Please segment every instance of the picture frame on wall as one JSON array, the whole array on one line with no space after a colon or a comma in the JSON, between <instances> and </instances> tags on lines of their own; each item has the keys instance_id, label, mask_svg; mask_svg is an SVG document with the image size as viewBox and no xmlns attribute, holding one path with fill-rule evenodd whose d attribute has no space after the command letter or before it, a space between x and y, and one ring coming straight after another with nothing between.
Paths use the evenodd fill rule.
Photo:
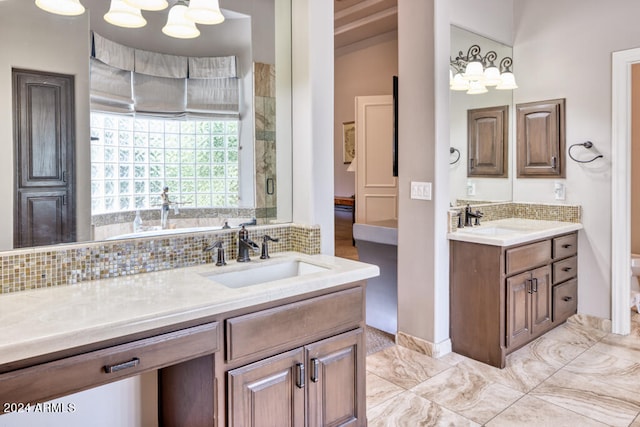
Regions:
<instances>
[{"instance_id":1,"label":"picture frame on wall","mask_svg":"<svg viewBox=\"0 0 640 427\"><path fill-rule=\"evenodd\" d=\"M343 122L343 160L344 164L350 164L353 160L355 156L355 121Z\"/></svg>"}]
</instances>

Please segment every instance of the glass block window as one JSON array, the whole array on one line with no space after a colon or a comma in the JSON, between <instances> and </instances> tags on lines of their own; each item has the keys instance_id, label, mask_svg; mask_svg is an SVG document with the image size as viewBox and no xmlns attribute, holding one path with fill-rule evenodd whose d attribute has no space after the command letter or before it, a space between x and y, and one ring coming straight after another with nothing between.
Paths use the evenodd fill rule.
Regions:
<instances>
[{"instance_id":1,"label":"glass block window","mask_svg":"<svg viewBox=\"0 0 640 427\"><path fill-rule=\"evenodd\" d=\"M164 186L168 186L170 199L187 208L234 207L238 206L238 152L239 148L238 121L230 120L186 120L182 121L112 115L101 113L91 113L91 182L92 214L155 208L160 206L160 194Z\"/></svg>"}]
</instances>

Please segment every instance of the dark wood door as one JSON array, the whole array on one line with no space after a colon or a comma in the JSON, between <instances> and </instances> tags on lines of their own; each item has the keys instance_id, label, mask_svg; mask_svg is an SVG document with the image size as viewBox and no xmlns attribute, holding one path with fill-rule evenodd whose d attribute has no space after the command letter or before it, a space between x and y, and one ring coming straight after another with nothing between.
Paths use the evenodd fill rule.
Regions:
<instances>
[{"instance_id":1,"label":"dark wood door","mask_svg":"<svg viewBox=\"0 0 640 427\"><path fill-rule=\"evenodd\" d=\"M531 294L532 314L531 318L532 322L531 329L532 334L538 334L548 329L552 326L552 306L551 275L551 266L545 266L532 271L532 284L533 288Z\"/></svg>"},{"instance_id":2,"label":"dark wood door","mask_svg":"<svg viewBox=\"0 0 640 427\"><path fill-rule=\"evenodd\" d=\"M15 156L14 247L26 247L75 241L75 193L74 188L75 144L74 77L70 76L13 69L12 74L13 82L14 140Z\"/></svg>"},{"instance_id":3,"label":"dark wood door","mask_svg":"<svg viewBox=\"0 0 640 427\"><path fill-rule=\"evenodd\" d=\"M508 173L508 119L508 105L502 106L468 110L468 177L506 177Z\"/></svg>"},{"instance_id":4,"label":"dark wood door","mask_svg":"<svg viewBox=\"0 0 640 427\"><path fill-rule=\"evenodd\" d=\"M527 342L531 334L531 306L529 294L531 291L531 272L525 272L507 279L506 287L507 295L507 303L506 312L507 316L506 329L506 344L507 348L516 347Z\"/></svg>"},{"instance_id":5,"label":"dark wood door","mask_svg":"<svg viewBox=\"0 0 640 427\"><path fill-rule=\"evenodd\" d=\"M308 427L357 426L365 425L366 415L365 391L364 354L365 350L363 329L359 329L315 343L306 347L309 384Z\"/></svg>"},{"instance_id":6,"label":"dark wood door","mask_svg":"<svg viewBox=\"0 0 640 427\"><path fill-rule=\"evenodd\" d=\"M305 423L305 393L304 350L299 348L228 372L228 427L303 427Z\"/></svg>"}]
</instances>

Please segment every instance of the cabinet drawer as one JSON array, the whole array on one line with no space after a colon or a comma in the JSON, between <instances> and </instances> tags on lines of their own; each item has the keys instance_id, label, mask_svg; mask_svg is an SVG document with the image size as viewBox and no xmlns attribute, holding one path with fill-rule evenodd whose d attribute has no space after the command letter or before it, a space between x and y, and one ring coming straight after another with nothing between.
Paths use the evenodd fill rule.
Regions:
<instances>
[{"instance_id":1,"label":"cabinet drawer","mask_svg":"<svg viewBox=\"0 0 640 427\"><path fill-rule=\"evenodd\" d=\"M573 256L573 257L560 261L553 263L553 283L560 283L564 281L577 275L577 256Z\"/></svg>"},{"instance_id":2,"label":"cabinet drawer","mask_svg":"<svg viewBox=\"0 0 640 427\"><path fill-rule=\"evenodd\" d=\"M507 275L518 272L547 263L551 260L551 241L549 240L539 242L506 250L506 273Z\"/></svg>"},{"instance_id":3,"label":"cabinet drawer","mask_svg":"<svg viewBox=\"0 0 640 427\"><path fill-rule=\"evenodd\" d=\"M358 287L278 307L228 319L226 325L227 360L232 360L268 350L273 351L285 350L292 346L315 339L314 337L325 333L356 326L364 320L363 289Z\"/></svg>"},{"instance_id":4,"label":"cabinet drawer","mask_svg":"<svg viewBox=\"0 0 640 427\"><path fill-rule=\"evenodd\" d=\"M559 259L574 255L577 253L577 236L576 232L571 234L559 237L553 239L553 259Z\"/></svg>"},{"instance_id":5,"label":"cabinet drawer","mask_svg":"<svg viewBox=\"0 0 640 427\"><path fill-rule=\"evenodd\" d=\"M559 285L555 285L553 288L553 321L556 322L565 320L573 314L576 313L577 307L577 279L573 279Z\"/></svg>"},{"instance_id":6,"label":"cabinet drawer","mask_svg":"<svg viewBox=\"0 0 640 427\"><path fill-rule=\"evenodd\" d=\"M125 378L215 352L218 348L218 323L210 323L194 327L78 355L10 372L0 375L0 402L32 402L46 400Z\"/></svg>"}]
</instances>

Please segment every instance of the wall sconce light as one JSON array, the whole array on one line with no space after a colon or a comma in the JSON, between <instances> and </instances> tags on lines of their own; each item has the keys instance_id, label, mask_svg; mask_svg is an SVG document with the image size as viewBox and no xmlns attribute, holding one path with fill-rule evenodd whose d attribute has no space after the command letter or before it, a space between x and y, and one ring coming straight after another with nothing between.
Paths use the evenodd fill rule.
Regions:
<instances>
[{"instance_id":1,"label":"wall sconce light","mask_svg":"<svg viewBox=\"0 0 640 427\"><path fill-rule=\"evenodd\" d=\"M472 45L468 50L466 57L461 50L455 59L450 59L450 89L458 91L467 91L468 94L479 94L488 92L487 87L494 87L499 90L508 90L517 88L514 74L511 70L512 62L512 58L504 57L499 63L497 67L495 63L498 59L496 51L490 51L484 56L481 55L481 48L477 45Z\"/></svg>"},{"instance_id":2,"label":"wall sconce light","mask_svg":"<svg viewBox=\"0 0 640 427\"><path fill-rule=\"evenodd\" d=\"M195 24L212 25L222 23L225 19L219 8L219 0L111 0L109 11L104 16L105 21L113 25L128 28L139 28L146 25L146 20L142 15L141 10L150 11L160 11L168 8L169 2L173 4L168 14L167 23L162 30L164 34L176 38L194 38L199 36L200 32ZM48 12L61 15L81 15L85 9L79 0L36 0L35 4L40 8Z\"/></svg>"}]
</instances>

